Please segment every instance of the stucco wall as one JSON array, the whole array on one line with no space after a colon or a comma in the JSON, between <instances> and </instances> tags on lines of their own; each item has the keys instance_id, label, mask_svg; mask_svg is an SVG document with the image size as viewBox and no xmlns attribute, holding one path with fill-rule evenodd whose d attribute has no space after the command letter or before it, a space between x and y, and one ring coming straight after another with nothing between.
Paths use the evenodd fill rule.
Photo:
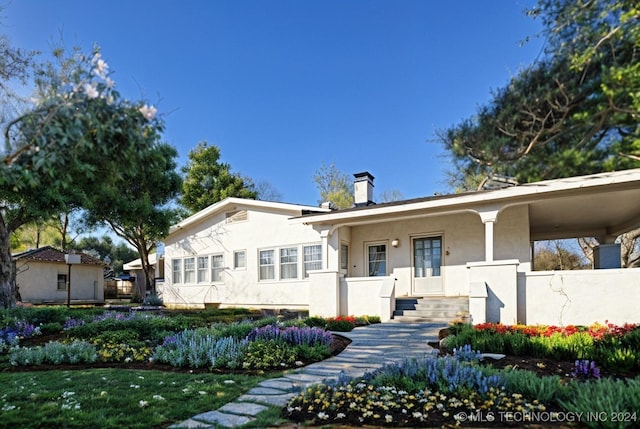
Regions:
<instances>
[{"instance_id":1,"label":"stucco wall","mask_svg":"<svg viewBox=\"0 0 640 429\"><path fill-rule=\"evenodd\" d=\"M166 305L183 306L202 306L206 304L219 304L223 306L237 306L285 308L307 308L309 301L309 279L303 279L302 254L302 246L321 244L320 233L309 226L298 223L294 223L289 220L295 213L283 211L273 212L261 209L250 208L247 220L227 224L225 213L221 213L190 227L184 231L177 231L165 240L165 282L159 288ZM223 253L224 263L223 281L219 283L210 282L197 284L173 284L172 259L188 256L202 256ZM259 261L259 249L277 249L298 246L298 280L279 280L276 273L276 280L258 281ZM233 259L234 251L246 251L246 269L233 269ZM238 210L246 208L237 205Z\"/></svg>"},{"instance_id":2,"label":"stucco wall","mask_svg":"<svg viewBox=\"0 0 640 429\"><path fill-rule=\"evenodd\" d=\"M519 310L520 323L532 324L566 325L571 324L589 325L596 322L603 323L607 321L614 324L635 323L640 322L640 312L637 307L640 300L640 269L616 269L573 271L549 271L531 272L519 275L519 305L523 310Z\"/></svg>"},{"instance_id":3,"label":"stucco wall","mask_svg":"<svg viewBox=\"0 0 640 429\"><path fill-rule=\"evenodd\" d=\"M58 274L68 274L68 265L61 263L29 261L28 263L22 262L17 262L17 281L23 302L67 302L67 290L57 290L57 282ZM96 300L100 302L104 300L104 287L103 270L101 266L87 265L72 265L71 272L71 300L87 300L92 301Z\"/></svg>"},{"instance_id":4,"label":"stucco wall","mask_svg":"<svg viewBox=\"0 0 640 429\"><path fill-rule=\"evenodd\" d=\"M384 223L379 223L340 229L340 239L346 241L346 230L350 231L350 258L349 277L366 277L366 248L368 244L380 242L387 244L388 260L387 274L397 277L396 288L396 296L412 295L412 239L419 237L442 236L444 294L448 296L469 295L469 282L466 264L470 262L483 261L485 257L485 229L479 215L473 212L461 213ZM530 268L528 210L526 206L517 206L506 209L499 214L494 230L494 255L496 259L518 259L522 270ZM391 241L397 238L401 244L396 248L391 246Z\"/></svg>"}]
</instances>

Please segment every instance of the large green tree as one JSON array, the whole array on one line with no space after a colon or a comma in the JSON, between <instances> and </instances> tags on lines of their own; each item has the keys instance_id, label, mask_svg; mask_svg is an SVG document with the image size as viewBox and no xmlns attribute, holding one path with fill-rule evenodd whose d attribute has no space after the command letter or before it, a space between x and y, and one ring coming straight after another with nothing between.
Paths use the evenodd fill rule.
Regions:
<instances>
[{"instance_id":1,"label":"large green tree","mask_svg":"<svg viewBox=\"0 0 640 429\"><path fill-rule=\"evenodd\" d=\"M35 100L28 110L8 121L4 129L4 149L0 166L0 301L5 307L15 303L15 271L11 260L10 241L12 233L20 226L37 220L48 219L70 207L83 207L95 190L105 186L116 187L123 183L125 172L138 168L149 142L138 137L143 133L159 133L162 124L153 120L154 109L141 103L132 103L122 99L109 76L109 67L98 51L88 56L76 49L69 55L62 49L56 49L52 60L37 68Z\"/></svg>"},{"instance_id":2,"label":"large green tree","mask_svg":"<svg viewBox=\"0 0 640 429\"><path fill-rule=\"evenodd\" d=\"M209 206L226 198L233 197L256 199L258 195L252 182L231 171L231 166L220 161L220 149L214 145L210 146L205 142L201 142L188 154L189 162L182 168L185 175L182 187L182 195L179 202L193 214Z\"/></svg>"},{"instance_id":3,"label":"large green tree","mask_svg":"<svg viewBox=\"0 0 640 429\"><path fill-rule=\"evenodd\" d=\"M457 171L464 173L457 177L466 178L477 174L496 173L515 177L521 182L525 182L640 166L636 158L640 151L640 13L635 1L540 0L538 6L528 13L542 21L546 47L543 58L521 71L505 86L497 90L488 104L479 107L476 115L448 129L439 132L439 136L453 158Z\"/></svg>"},{"instance_id":4,"label":"large green tree","mask_svg":"<svg viewBox=\"0 0 640 429\"><path fill-rule=\"evenodd\" d=\"M89 224L107 224L119 236L125 240L138 251L144 273L146 289L137 291L139 297L144 297L146 292L155 292L155 270L148 260L157 242L166 236L170 227L177 219L177 211L170 206L178 194L181 187L181 179L176 169L177 150L166 143L158 143L160 135L148 129L131 137L139 140L144 149L138 156L139 163L135 168L122 172L122 181L104 184L94 191L86 200L84 206Z\"/></svg>"}]
</instances>

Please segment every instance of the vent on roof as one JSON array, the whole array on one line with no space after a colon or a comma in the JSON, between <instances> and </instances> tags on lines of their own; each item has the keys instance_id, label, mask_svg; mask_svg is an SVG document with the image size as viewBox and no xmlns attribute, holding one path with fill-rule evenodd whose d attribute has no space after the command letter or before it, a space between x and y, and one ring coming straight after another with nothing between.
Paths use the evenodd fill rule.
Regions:
<instances>
[{"instance_id":1,"label":"vent on roof","mask_svg":"<svg viewBox=\"0 0 640 429\"><path fill-rule=\"evenodd\" d=\"M248 217L248 213L247 210L236 210L238 211L227 212L226 215L226 223L234 223L238 222L247 221Z\"/></svg>"},{"instance_id":2,"label":"vent on roof","mask_svg":"<svg viewBox=\"0 0 640 429\"><path fill-rule=\"evenodd\" d=\"M477 190L492 190L501 189L518 185L518 181L514 178L510 177L494 175L490 175L482 181Z\"/></svg>"}]
</instances>

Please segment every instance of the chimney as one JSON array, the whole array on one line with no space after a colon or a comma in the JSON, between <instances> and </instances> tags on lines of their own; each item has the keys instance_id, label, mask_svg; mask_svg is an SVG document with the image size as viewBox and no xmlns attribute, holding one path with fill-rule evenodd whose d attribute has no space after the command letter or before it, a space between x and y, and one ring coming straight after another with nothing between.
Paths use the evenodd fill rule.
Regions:
<instances>
[{"instance_id":1,"label":"chimney","mask_svg":"<svg viewBox=\"0 0 640 429\"><path fill-rule=\"evenodd\" d=\"M355 179L354 182L354 199L355 207L361 207L370 205L375 204L372 199L373 199L373 183L374 177L368 172L364 172L360 173L354 174Z\"/></svg>"}]
</instances>

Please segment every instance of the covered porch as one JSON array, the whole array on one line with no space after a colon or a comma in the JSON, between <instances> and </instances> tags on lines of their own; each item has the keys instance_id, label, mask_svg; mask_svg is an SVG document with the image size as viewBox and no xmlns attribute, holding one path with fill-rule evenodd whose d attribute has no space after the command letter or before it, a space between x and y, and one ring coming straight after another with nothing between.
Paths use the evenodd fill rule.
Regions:
<instances>
[{"instance_id":1,"label":"covered porch","mask_svg":"<svg viewBox=\"0 0 640 429\"><path fill-rule=\"evenodd\" d=\"M640 294L640 272L636 269L619 269L620 254L615 242L617 236L640 226L640 169L540 182L503 189L433 197L361 207L317 215L297 218L321 232L324 267L310 276L310 313L325 316L375 314L386 320L392 319L396 297L418 296L426 300L445 297L467 297L473 322L530 323L558 324L638 321L640 317L627 304L639 302ZM532 271L532 241L574 237L595 237L600 243L595 270L539 272Z\"/></svg>"}]
</instances>

